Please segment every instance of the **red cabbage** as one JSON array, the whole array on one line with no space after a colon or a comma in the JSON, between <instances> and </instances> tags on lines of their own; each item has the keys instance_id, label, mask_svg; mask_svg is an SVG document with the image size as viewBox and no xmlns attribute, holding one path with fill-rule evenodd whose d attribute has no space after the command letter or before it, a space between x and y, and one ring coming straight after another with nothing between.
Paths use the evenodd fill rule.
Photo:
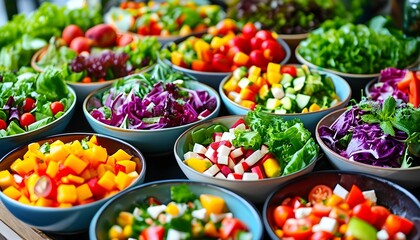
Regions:
<instances>
[{"instance_id":1,"label":"red cabbage","mask_svg":"<svg viewBox=\"0 0 420 240\"><path fill-rule=\"evenodd\" d=\"M398 82L402 80L408 71L394 68L386 68L381 71L380 76L377 82L369 89L369 94L372 100L385 100L388 96L392 96L396 99L399 99L405 102L408 102L408 95L397 88Z\"/></svg>"}]
</instances>

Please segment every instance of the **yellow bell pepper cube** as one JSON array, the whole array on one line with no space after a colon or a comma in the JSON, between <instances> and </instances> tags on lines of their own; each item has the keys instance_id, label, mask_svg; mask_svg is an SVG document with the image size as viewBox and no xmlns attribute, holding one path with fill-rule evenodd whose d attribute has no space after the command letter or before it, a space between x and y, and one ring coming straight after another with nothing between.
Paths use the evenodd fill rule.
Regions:
<instances>
[{"instance_id":1,"label":"yellow bell pepper cube","mask_svg":"<svg viewBox=\"0 0 420 240\"><path fill-rule=\"evenodd\" d=\"M266 99L270 91L269 88L270 87L266 84L265 84L261 86L258 92L259 97L262 99Z\"/></svg>"},{"instance_id":2,"label":"yellow bell pepper cube","mask_svg":"<svg viewBox=\"0 0 420 240\"><path fill-rule=\"evenodd\" d=\"M281 65L276 63L270 62L267 67L267 73L271 72L280 73L281 67Z\"/></svg>"},{"instance_id":3,"label":"yellow bell pepper cube","mask_svg":"<svg viewBox=\"0 0 420 240\"><path fill-rule=\"evenodd\" d=\"M71 168L75 173L80 174L88 165L88 163L84 161L75 155L74 154L70 154L65 160L64 162L64 166Z\"/></svg>"},{"instance_id":4,"label":"yellow bell pepper cube","mask_svg":"<svg viewBox=\"0 0 420 240\"><path fill-rule=\"evenodd\" d=\"M117 219L117 224L121 226L130 225L134 224L133 223L134 217L132 213L125 211L121 211L118 216Z\"/></svg>"},{"instance_id":5,"label":"yellow bell pepper cube","mask_svg":"<svg viewBox=\"0 0 420 240\"><path fill-rule=\"evenodd\" d=\"M76 186L71 184L60 184L57 189L57 202L62 203L69 203L73 204L76 203L77 199L77 193Z\"/></svg>"},{"instance_id":6,"label":"yellow bell pepper cube","mask_svg":"<svg viewBox=\"0 0 420 240\"><path fill-rule=\"evenodd\" d=\"M91 179L89 178L93 178L93 176L92 176L90 171L88 170L90 169L85 169L79 176L83 178L85 181Z\"/></svg>"},{"instance_id":7,"label":"yellow bell pepper cube","mask_svg":"<svg viewBox=\"0 0 420 240\"><path fill-rule=\"evenodd\" d=\"M90 189L88 185L88 184L85 183L81 185L77 187L76 186L77 198L77 199L79 203L82 202L87 199L91 198L93 195L93 194Z\"/></svg>"},{"instance_id":8,"label":"yellow bell pepper cube","mask_svg":"<svg viewBox=\"0 0 420 240\"><path fill-rule=\"evenodd\" d=\"M255 75L253 76L259 77L261 73L261 68L254 65L250 67L248 71L248 75Z\"/></svg>"},{"instance_id":9,"label":"yellow bell pepper cube","mask_svg":"<svg viewBox=\"0 0 420 240\"><path fill-rule=\"evenodd\" d=\"M271 85L280 83L281 79L282 79L282 75L278 72L267 72L267 79L268 81Z\"/></svg>"},{"instance_id":10,"label":"yellow bell pepper cube","mask_svg":"<svg viewBox=\"0 0 420 240\"><path fill-rule=\"evenodd\" d=\"M37 159L34 157L32 156L28 158L22 160L18 159L16 164L12 164L11 169L16 172L20 175L22 176L34 171L35 167L37 164Z\"/></svg>"},{"instance_id":11,"label":"yellow bell pepper cube","mask_svg":"<svg viewBox=\"0 0 420 240\"><path fill-rule=\"evenodd\" d=\"M216 36L214 37L213 37L210 43L211 48L214 49L218 49L225 44L224 43L224 42L222 38L217 36Z\"/></svg>"},{"instance_id":12,"label":"yellow bell pepper cube","mask_svg":"<svg viewBox=\"0 0 420 240\"><path fill-rule=\"evenodd\" d=\"M320 106L318 104L314 103L309 107L309 112L313 112L318 111L320 110Z\"/></svg>"},{"instance_id":13,"label":"yellow bell pepper cube","mask_svg":"<svg viewBox=\"0 0 420 240\"><path fill-rule=\"evenodd\" d=\"M171 60L172 64L176 65L177 66L182 66L183 64L183 57L182 53L176 51L172 51L174 52L171 52Z\"/></svg>"},{"instance_id":14,"label":"yellow bell pepper cube","mask_svg":"<svg viewBox=\"0 0 420 240\"><path fill-rule=\"evenodd\" d=\"M3 170L1 171L0 172L0 187L1 189L5 189L10 186L12 186L14 182L14 178L12 174L7 170Z\"/></svg>"},{"instance_id":15,"label":"yellow bell pepper cube","mask_svg":"<svg viewBox=\"0 0 420 240\"><path fill-rule=\"evenodd\" d=\"M78 140L76 140L72 142L69 146L70 151L77 156L80 157L84 154L84 150L80 141Z\"/></svg>"},{"instance_id":16,"label":"yellow bell pepper cube","mask_svg":"<svg viewBox=\"0 0 420 240\"><path fill-rule=\"evenodd\" d=\"M193 48L196 52L197 53L197 57L199 60L203 60L203 53L211 48L209 44L205 41L201 39L199 39L194 43Z\"/></svg>"},{"instance_id":17,"label":"yellow bell pepper cube","mask_svg":"<svg viewBox=\"0 0 420 240\"><path fill-rule=\"evenodd\" d=\"M53 200L46 198L40 197L42 198L40 198L36 201L35 206L48 207L52 207L54 202Z\"/></svg>"},{"instance_id":18,"label":"yellow bell pepper cube","mask_svg":"<svg viewBox=\"0 0 420 240\"><path fill-rule=\"evenodd\" d=\"M109 171L106 171L104 175L99 179L98 184L104 188L109 191L113 190L116 184L115 181L115 174L108 170Z\"/></svg>"},{"instance_id":19,"label":"yellow bell pepper cube","mask_svg":"<svg viewBox=\"0 0 420 240\"><path fill-rule=\"evenodd\" d=\"M24 195L20 195L22 196L17 200L20 202L24 204L30 204L30 200Z\"/></svg>"},{"instance_id":20,"label":"yellow bell pepper cube","mask_svg":"<svg viewBox=\"0 0 420 240\"><path fill-rule=\"evenodd\" d=\"M40 144L36 142L34 143L32 143L28 144L28 151L33 152L38 151L40 148Z\"/></svg>"},{"instance_id":21,"label":"yellow bell pepper cube","mask_svg":"<svg viewBox=\"0 0 420 240\"><path fill-rule=\"evenodd\" d=\"M225 45L229 43L230 41L236 37L235 33L234 33L231 31L230 31L225 35L224 35L222 39L223 41L223 45Z\"/></svg>"},{"instance_id":22,"label":"yellow bell pepper cube","mask_svg":"<svg viewBox=\"0 0 420 240\"><path fill-rule=\"evenodd\" d=\"M304 110L303 108L301 113L305 113L309 112L308 108L305 107Z\"/></svg>"},{"instance_id":23,"label":"yellow bell pepper cube","mask_svg":"<svg viewBox=\"0 0 420 240\"><path fill-rule=\"evenodd\" d=\"M121 226L117 225L113 225L109 230L108 233L109 238L112 239L122 239L123 237L123 228Z\"/></svg>"},{"instance_id":24,"label":"yellow bell pepper cube","mask_svg":"<svg viewBox=\"0 0 420 240\"><path fill-rule=\"evenodd\" d=\"M132 225L125 225L123 229L123 234L124 238L130 238L133 233Z\"/></svg>"},{"instance_id":25,"label":"yellow bell pepper cube","mask_svg":"<svg viewBox=\"0 0 420 240\"><path fill-rule=\"evenodd\" d=\"M234 64L238 65L239 66L246 66L248 63L250 59L250 57L246 54L242 52L238 52L234 55L233 60Z\"/></svg>"},{"instance_id":26,"label":"yellow bell pepper cube","mask_svg":"<svg viewBox=\"0 0 420 240\"><path fill-rule=\"evenodd\" d=\"M46 174L52 178L56 178L55 177L58 172L59 168L59 163L54 161L50 161L48 165L46 170Z\"/></svg>"},{"instance_id":27,"label":"yellow bell pepper cube","mask_svg":"<svg viewBox=\"0 0 420 240\"><path fill-rule=\"evenodd\" d=\"M119 150L110 156L114 157L117 162L120 161L125 160L129 160L133 157L132 156L123 150L121 149L119 149Z\"/></svg>"},{"instance_id":28,"label":"yellow bell pepper cube","mask_svg":"<svg viewBox=\"0 0 420 240\"><path fill-rule=\"evenodd\" d=\"M53 144L59 141L55 141L54 143L50 145L50 157L51 161L55 161L57 162L64 161L68 156L70 152L69 151L67 147L63 144Z\"/></svg>"},{"instance_id":29,"label":"yellow bell pepper cube","mask_svg":"<svg viewBox=\"0 0 420 240\"><path fill-rule=\"evenodd\" d=\"M82 177L71 174L69 174L68 176L67 174L67 179L72 183L74 183L78 185L79 185L85 182L84 178L82 178Z\"/></svg>"},{"instance_id":30,"label":"yellow bell pepper cube","mask_svg":"<svg viewBox=\"0 0 420 240\"><path fill-rule=\"evenodd\" d=\"M240 103L240 105L249 109L250 109L256 105L257 104L253 101L249 100L242 100Z\"/></svg>"},{"instance_id":31,"label":"yellow bell pepper cube","mask_svg":"<svg viewBox=\"0 0 420 240\"><path fill-rule=\"evenodd\" d=\"M192 32L192 30L190 26L185 24L181 27L181 28L179 32L179 35L182 36L186 36L191 34Z\"/></svg>"},{"instance_id":32,"label":"yellow bell pepper cube","mask_svg":"<svg viewBox=\"0 0 420 240\"><path fill-rule=\"evenodd\" d=\"M206 236L217 238L219 237L219 233L214 223L210 221L211 222L207 222L204 227L204 232Z\"/></svg>"},{"instance_id":33,"label":"yellow bell pepper cube","mask_svg":"<svg viewBox=\"0 0 420 240\"><path fill-rule=\"evenodd\" d=\"M103 163L107 161L108 156L106 148L103 148L105 147L95 145L95 146L92 147L92 153L96 160Z\"/></svg>"},{"instance_id":34,"label":"yellow bell pepper cube","mask_svg":"<svg viewBox=\"0 0 420 240\"><path fill-rule=\"evenodd\" d=\"M264 161L263 166L266 176L270 178L280 176L281 172L281 168L277 160L273 158L269 158Z\"/></svg>"},{"instance_id":35,"label":"yellow bell pepper cube","mask_svg":"<svg viewBox=\"0 0 420 240\"><path fill-rule=\"evenodd\" d=\"M116 163L116 159L114 157L110 156L109 155L106 161L106 164L112 166L114 166Z\"/></svg>"},{"instance_id":36,"label":"yellow bell pepper cube","mask_svg":"<svg viewBox=\"0 0 420 240\"><path fill-rule=\"evenodd\" d=\"M4 190L3 191L4 194L9 197L13 199L18 200L21 196L22 195L20 191L13 186L10 186Z\"/></svg>"},{"instance_id":37,"label":"yellow bell pepper cube","mask_svg":"<svg viewBox=\"0 0 420 240\"><path fill-rule=\"evenodd\" d=\"M74 204L68 203L60 203L58 207L61 208L71 208L73 205Z\"/></svg>"},{"instance_id":38,"label":"yellow bell pepper cube","mask_svg":"<svg viewBox=\"0 0 420 240\"><path fill-rule=\"evenodd\" d=\"M239 92L238 81L233 77L229 79L223 86L223 90L226 92L231 92L236 91L234 92Z\"/></svg>"},{"instance_id":39,"label":"yellow bell pepper cube","mask_svg":"<svg viewBox=\"0 0 420 240\"><path fill-rule=\"evenodd\" d=\"M116 176L115 175L115 180L114 180L116 185L119 190L123 190L124 189L131 184L132 180L127 174L121 171L120 170Z\"/></svg>"},{"instance_id":40,"label":"yellow bell pepper cube","mask_svg":"<svg viewBox=\"0 0 420 240\"><path fill-rule=\"evenodd\" d=\"M211 161L207 159L191 158L184 160L185 165L186 164L193 169L201 173L202 173L213 165Z\"/></svg>"},{"instance_id":41,"label":"yellow bell pepper cube","mask_svg":"<svg viewBox=\"0 0 420 240\"><path fill-rule=\"evenodd\" d=\"M129 173L135 171L136 171L137 166L136 162L129 160L123 160L116 163L117 164L121 165L125 167L125 173Z\"/></svg>"},{"instance_id":42,"label":"yellow bell pepper cube","mask_svg":"<svg viewBox=\"0 0 420 240\"><path fill-rule=\"evenodd\" d=\"M200 201L203 207L204 208L205 208L208 214L214 213L215 214L219 214L224 212L226 207L224 199L218 196L213 195L209 194L201 194L200 197Z\"/></svg>"},{"instance_id":43,"label":"yellow bell pepper cube","mask_svg":"<svg viewBox=\"0 0 420 240\"><path fill-rule=\"evenodd\" d=\"M92 135L92 136L89 140L89 142L94 144L97 145L98 145L98 140L96 135Z\"/></svg>"},{"instance_id":44,"label":"yellow bell pepper cube","mask_svg":"<svg viewBox=\"0 0 420 240\"><path fill-rule=\"evenodd\" d=\"M339 196L335 194L333 194L328 198L326 199L325 204L327 206L336 206L344 201L344 199Z\"/></svg>"}]
</instances>

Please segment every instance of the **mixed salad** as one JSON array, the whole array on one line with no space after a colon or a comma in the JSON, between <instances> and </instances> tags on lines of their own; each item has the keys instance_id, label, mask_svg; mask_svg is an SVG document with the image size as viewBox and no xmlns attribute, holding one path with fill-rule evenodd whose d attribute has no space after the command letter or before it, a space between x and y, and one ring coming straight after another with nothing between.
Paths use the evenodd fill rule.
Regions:
<instances>
[{"instance_id":1,"label":"mixed salad","mask_svg":"<svg viewBox=\"0 0 420 240\"><path fill-rule=\"evenodd\" d=\"M171 67L163 64L158 64L151 72L137 75L115 82L110 89L100 94L97 101L88 106L88 110L92 117L99 121L109 125L129 129L156 129L165 128L183 125L197 121L207 116L216 109L217 102L216 98L210 95L207 91L198 89L194 90L187 88L185 83L194 79L180 72L173 71Z\"/></svg>"},{"instance_id":2,"label":"mixed salad","mask_svg":"<svg viewBox=\"0 0 420 240\"><path fill-rule=\"evenodd\" d=\"M403 35L402 31L392 26L392 21L388 18L381 16L377 16L371 20L368 24L355 24L337 20L333 21L329 20L323 23L321 27L311 32L307 39L302 41L299 45L299 54L306 60L317 66L345 73L362 74L375 74L388 67L400 68L404 68L416 62L420 53L420 41L415 38L410 38Z\"/></svg>"},{"instance_id":3,"label":"mixed salad","mask_svg":"<svg viewBox=\"0 0 420 240\"><path fill-rule=\"evenodd\" d=\"M105 23L111 24L117 29L122 32L132 32L146 36L184 36L192 33L205 31L208 27L216 25L219 21L223 19L225 15L221 6L217 5L211 5L206 1L187 1L171 0L169 1L147 1L149 3L132 1L123 1L119 7L112 7L104 16Z\"/></svg>"},{"instance_id":4,"label":"mixed salad","mask_svg":"<svg viewBox=\"0 0 420 240\"><path fill-rule=\"evenodd\" d=\"M327 146L337 153L351 161L355 161L375 166L385 167L404 168L412 167L420 165L420 125L416 123L420 122L420 108L414 108L413 105L396 101L391 95L383 101L375 101L365 98L360 102L355 105L350 107L330 126L320 126L319 133L321 138Z\"/></svg>"},{"instance_id":5,"label":"mixed salad","mask_svg":"<svg viewBox=\"0 0 420 240\"><path fill-rule=\"evenodd\" d=\"M242 106L252 109L258 104L264 111L278 114L314 112L332 107L338 104L340 100L336 93L334 84L330 76L309 69L306 65L298 66L269 63L266 71L262 71L259 67L253 66L248 69L244 67L239 68L234 71L230 79L225 82L223 86L224 92L229 99Z\"/></svg>"},{"instance_id":6,"label":"mixed salad","mask_svg":"<svg viewBox=\"0 0 420 240\"><path fill-rule=\"evenodd\" d=\"M379 205L380 199L377 199L375 190L362 191L358 186L352 185L351 189L346 189L338 183L332 190L329 186L321 184L313 187L310 191L307 196L294 196L290 198L283 199L281 203L270 214L274 223L273 229L276 235L280 238L292 237L294 239L356 239L361 240L384 239L406 239L414 227L414 223L408 219L391 212L387 207Z\"/></svg>"},{"instance_id":7,"label":"mixed salad","mask_svg":"<svg viewBox=\"0 0 420 240\"><path fill-rule=\"evenodd\" d=\"M46 68L44 72L39 74L23 69L20 72L0 71L0 138L33 131L46 125L61 117L68 110L75 100L75 96L68 89L65 83L64 76L59 70L51 68Z\"/></svg>"},{"instance_id":8,"label":"mixed salad","mask_svg":"<svg viewBox=\"0 0 420 240\"><path fill-rule=\"evenodd\" d=\"M249 111L246 118L240 118L230 126L226 126L218 123L205 127L196 129L191 133L192 141L189 145L189 151L184 154L184 163L195 170L212 177L234 180L254 180L284 176L300 170L311 164L317 157L319 152L319 148L309 132L298 119L287 121L280 117L274 117L263 112L258 108L254 111Z\"/></svg>"},{"instance_id":9,"label":"mixed salad","mask_svg":"<svg viewBox=\"0 0 420 240\"><path fill-rule=\"evenodd\" d=\"M187 184L171 185L170 194L170 202L164 203L153 196L148 197L142 202L136 205L132 211L120 211L117 216L116 223L109 228L108 235L109 239L152 239L156 240L165 239L237 239L239 240L252 239L252 234L244 223L239 219L234 217L226 204L224 199L218 196L209 194L203 194L197 195L190 190Z\"/></svg>"}]
</instances>

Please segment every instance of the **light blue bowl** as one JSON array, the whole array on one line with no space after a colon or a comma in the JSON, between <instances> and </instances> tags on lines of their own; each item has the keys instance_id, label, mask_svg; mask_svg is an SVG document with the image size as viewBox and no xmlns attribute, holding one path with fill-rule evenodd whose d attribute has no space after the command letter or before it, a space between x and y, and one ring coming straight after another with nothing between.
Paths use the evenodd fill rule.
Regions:
<instances>
[{"instance_id":1,"label":"light blue bowl","mask_svg":"<svg viewBox=\"0 0 420 240\"><path fill-rule=\"evenodd\" d=\"M206 85L196 81L190 81L186 82L188 89L199 90L205 90L212 96L216 98L217 104L216 109L209 115L205 118L189 124L169 128L145 130L139 129L125 129L108 125L97 120L91 116L88 110L92 104L98 101L98 97L104 92L108 90L111 86L105 87L91 93L85 100L83 104L83 112L88 122L95 132L116 137L117 138L122 139L132 144L140 149L144 153L155 154L166 153L171 151L178 136L190 127L205 120L214 118L218 116L220 110L221 102L219 95L214 89Z\"/></svg>"},{"instance_id":2,"label":"light blue bowl","mask_svg":"<svg viewBox=\"0 0 420 240\"><path fill-rule=\"evenodd\" d=\"M0 199L4 205L13 216L32 227L43 231L64 234L71 234L81 232L88 230L89 225L92 218L99 208L112 198L105 198L88 204L76 206L69 208L64 208L42 207L26 205L8 197L0 191ZM137 162L139 176L131 185L122 191L123 192L136 185L143 183L145 178L146 170L145 160L141 152L132 146L122 141L112 137L96 134L99 143L107 149L108 153L115 153L118 149L122 149L133 156L132 160ZM64 143L82 139L87 137L91 137L94 133L68 133L51 136L38 141L41 145L45 142L53 142L56 140L62 140ZM23 146L11 152L0 161L0 170L10 169L10 165L18 158L22 158L24 154L27 150L27 146Z\"/></svg>"},{"instance_id":3,"label":"light blue bowl","mask_svg":"<svg viewBox=\"0 0 420 240\"><path fill-rule=\"evenodd\" d=\"M253 240L258 240L263 238L263 227L260 214L253 205L248 202L238 195L228 190L211 184L199 182L194 182L186 180L178 180L165 180L148 183L143 185L137 186L122 194L117 194L113 199L109 201L96 213L91 222L89 229L89 237L91 240L100 239L108 239L108 230L116 221L119 211L132 211L136 203L139 203L152 196L160 200L161 202L166 203L170 201L170 188L173 186L186 183L191 191L197 195L204 194L210 194L222 197L225 201L229 210L234 214L232 215L245 223L252 233L253 236Z\"/></svg>"},{"instance_id":4,"label":"light blue bowl","mask_svg":"<svg viewBox=\"0 0 420 240\"><path fill-rule=\"evenodd\" d=\"M336 89L337 96L341 99L340 103L330 108L314 112L302 113L284 114L280 114L268 113L270 114L283 117L286 120L291 120L295 118L299 118L307 129L314 133L317 124L322 117L335 110L343 108L347 106L351 98L352 92L350 85L341 77L331 73L322 71L317 71L331 77ZM220 83L219 88L219 93L221 97L222 101L226 108L229 113L233 115L246 115L249 110L249 108L242 106L228 98L223 89L223 87L227 81L232 77L229 75Z\"/></svg>"},{"instance_id":5,"label":"light blue bowl","mask_svg":"<svg viewBox=\"0 0 420 240\"><path fill-rule=\"evenodd\" d=\"M172 64L170 60L164 58L163 62L171 66L175 69L179 71L181 71L194 77L199 81L208 85L212 87L217 90L221 81L227 76L231 74L233 72L208 72L198 71L178 66ZM285 52L285 57L280 63L281 65L286 64L289 60L291 56L291 51L289 46L283 39L279 38L278 37L278 41L283 48ZM174 41L174 43L178 44L184 40L186 39L184 38ZM162 47L164 48L168 48L170 43L169 43Z\"/></svg>"},{"instance_id":6,"label":"light blue bowl","mask_svg":"<svg viewBox=\"0 0 420 240\"><path fill-rule=\"evenodd\" d=\"M76 106L77 99L75 91L71 87L67 86L67 88L71 94L75 98L68 110L59 118L48 124L33 131L23 133L10 136L0 137L0 158L6 154L13 149L17 147L21 146L37 139L49 136L56 134L62 133L67 126L70 122L74 113Z\"/></svg>"}]
</instances>

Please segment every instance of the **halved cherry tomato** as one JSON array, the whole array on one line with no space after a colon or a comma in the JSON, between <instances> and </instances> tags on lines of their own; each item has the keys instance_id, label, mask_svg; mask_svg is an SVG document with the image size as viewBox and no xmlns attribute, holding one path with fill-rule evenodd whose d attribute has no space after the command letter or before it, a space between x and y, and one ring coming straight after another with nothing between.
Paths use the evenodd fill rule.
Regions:
<instances>
[{"instance_id":1,"label":"halved cherry tomato","mask_svg":"<svg viewBox=\"0 0 420 240\"><path fill-rule=\"evenodd\" d=\"M20 125L23 127L28 127L28 126L36 121L35 117L30 113L25 113L21 115L20 120Z\"/></svg>"},{"instance_id":2,"label":"halved cherry tomato","mask_svg":"<svg viewBox=\"0 0 420 240\"><path fill-rule=\"evenodd\" d=\"M62 103L58 101L54 101L56 102L52 102L50 106L51 110L53 114L54 115L55 115L59 112L64 111L64 107L63 103Z\"/></svg>"},{"instance_id":3,"label":"halved cherry tomato","mask_svg":"<svg viewBox=\"0 0 420 240\"><path fill-rule=\"evenodd\" d=\"M328 240L333 238L335 236L332 233L324 231L318 231L314 233L313 233L310 239L311 240Z\"/></svg>"},{"instance_id":4,"label":"halved cherry tomato","mask_svg":"<svg viewBox=\"0 0 420 240\"><path fill-rule=\"evenodd\" d=\"M220 237L223 239L233 239L233 238L237 232L242 230L246 230L247 228L243 222L236 218L224 218L221 223L220 232Z\"/></svg>"},{"instance_id":5,"label":"halved cherry tomato","mask_svg":"<svg viewBox=\"0 0 420 240\"><path fill-rule=\"evenodd\" d=\"M371 207L365 202L363 203L357 204L352 210L352 215L357 217L371 224L374 224L377 218L375 214L371 211Z\"/></svg>"},{"instance_id":6,"label":"halved cherry tomato","mask_svg":"<svg viewBox=\"0 0 420 240\"><path fill-rule=\"evenodd\" d=\"M272 32L268 30L259 30L255 35L256 38L259 38L263 40L263 41L268 40L276 40L273 37Z\"/></svg>"},{"instance_id":7,"label":"halved cherry tomato","mask_svg":"<svg viewBox=\"0 0 420 240\"><path fill-rule=\"evenodd\" d=\"M289 206L278 205L274 210L274 221L278 227L283 227L284 224L287 219L294 217L294 213L292 208Z\"/></svg>"},{"instance_id":8,"label":"halved cherry tomato","mask_svg":"<svg viewBox=\"0 0 420 240\"><path fill-rule=\"evenodd\" d=\"M271 39L270 39L263 41L261 45L261 50L263 50L266 58L271 61L277 63L281 62L285 57L285 52L281 45L276 41Z\"/></svg>"},{"instance_id":9,"label":"halved cherry tomato","mask_svg":"<svg viewBox=\"0 0 420 240\"><path fill-rule=\"evenodd\" d=\"M140 239L149 240L159 240L163 239L165 232L164 227L162 226L150 226L142 231L141 234Z\"/></svg>"},{"instance_id":10,"label":"halved cherry tomato","mask_svg":"<svg viewBox=\"0 0 420 240\"><path fill-rule=\"evenodd\" d=\"M23 109L24 112L29 112L33 109L35 108L35 103L37 102L33 99L29 97L27 97L24 102Z\"/></svg>"},{"instance_id":11,"label":"halved cherry tomato","mask_svg":"<svg viewBox=\"0 0 420 240\"><path fill-rule=\"evenodd\" d=\"M252 22L249 22L245 24L242 29L242 33L245 38L250 39L254 37L257 32L257 28L255 26Z\"/></svg>"},{"instance_id":12,"label":"halved cherry tomato","mask_svg":"<svg viewBox=\"0 0 420 240\"><path fill-rule=\"evenodd\" d=\"M259 67L264 71L265 71L269 62L269 61L266 57L265 59L264 52L261 50L252 50L249 56L250 56L251 63L256 66Z\"/></svg>"},{"instance_id":13,"label":"halved cherry tomato","mask_svg":"<svg viewBox=\"0 0 420 240\"><path fill-rule=\"evenodd\" d=\"M312 204L321 203L332 195L332 190L329 186L320 184L321 185L316 185L316 186L312 188L308 195L308 201L312 203Z\"/></svg>"},{"instance_id":14,"label":"halved cherry tomato","mask_svg":"<svg viewBox=\"0 0 420 240\"><path fill-rule=\"evenodd\" d=\"M284 236L290 237L294 237L297 240L303 239L307 239L311 236L312 232L312 223L307 219L301 218L303 219L288 218L290 219L287 219L283 227Z\"/></svg>"},{"instance_id":15,"label":"halved cherry tomato","mask_svg":"<svg viewBox=\"0 0 420 240\"><path fill-rule=\"evenodd\" d=\"M388 216L391 214L389 210L386 208L382 206L373 206L372 205L371 210L377 216L376 220L373 225L378 229L381 229L383 226Z\"/></svg>"},{"instance_id":16,"label":"halved cherry tomato","mask_svg":"<svg viewBox=\"0 0 420 240\"><path fill-rule=\"evenodd\" d=\"M281 73L282 74L287 73L294 77L298 76L297 75L297 71L295 66L282 66L280 71Z\"/></svg>"},{"instance_id":17,"label":"halved cherry tomato","mask_svg":"<svg viewBox=\"0 0 420 240\"><path fill-rule=\"evenodd\" d=\"M7 127L7 123L2 119L0 119L0 130L8 128Z\"/></svg>"}]
</instances>

